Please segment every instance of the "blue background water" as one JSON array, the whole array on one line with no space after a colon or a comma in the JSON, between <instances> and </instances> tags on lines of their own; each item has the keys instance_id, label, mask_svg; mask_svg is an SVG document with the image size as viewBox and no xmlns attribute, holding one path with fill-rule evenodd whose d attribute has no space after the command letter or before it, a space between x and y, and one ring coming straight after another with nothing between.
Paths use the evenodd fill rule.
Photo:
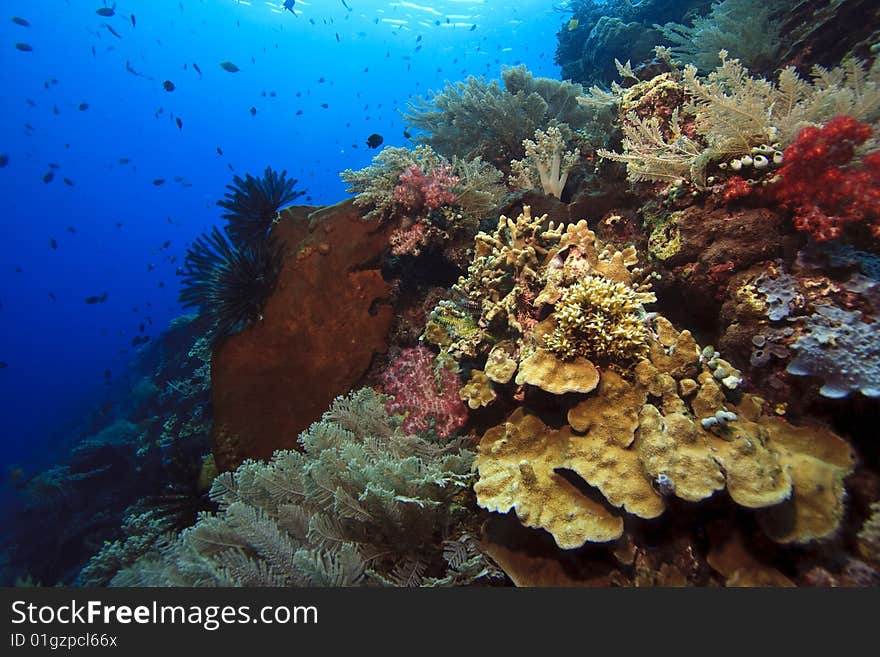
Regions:
<instances>
[{"instance_id":1,"label":"blue background water","mask_svg":"<svg viewBox=\"0 0 880 657\"><path fill-rule=\"evenodd\" d=\"M28 471L52 463L62 447L75 439L79 418L106 403L136 350L130 344L143 322L145 334L155 336L180 312L175 268L182 263L188 242L221 219L217 202L234 172L260 174L267 165L287 170L309 194L299 201L327 205L347 197L338 171L366 166L375 153L364 142L373 131L385 136L385 145L406 146L400 112L408 98L473 74L497 78L503 65L526 64L537 76L560 77L553 60L555 34L566 17L545 0L459 0L404 2L373 0L339 0L296 1L297 15L280 10L280 3L225 0L119 0L114 17L98 16L101 0L5 0L0 18L0 82L2 88L0 153L9 155L9 165L0 170L0 218L4 243L0 253L0 359L9 365L0 371L3 449L0 464L23 464ZM86 296L109 294L104 304L84 304ZM51 183L42 182L51 162L59 166ZM242 69L231 74L219 66L226 60ZM11 16L25 17L32 27L16 25ZM15 49L17 41L32 45L32 53ZM162 88L166 79L177 87L170 94Z\"/></svg>"}]
</instances>

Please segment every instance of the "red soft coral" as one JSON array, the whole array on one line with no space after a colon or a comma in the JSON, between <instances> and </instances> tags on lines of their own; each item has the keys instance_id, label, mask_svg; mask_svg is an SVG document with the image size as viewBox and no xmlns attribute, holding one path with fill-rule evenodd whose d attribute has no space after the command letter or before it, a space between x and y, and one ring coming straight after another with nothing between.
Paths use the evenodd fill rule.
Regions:
<instances>
[{"instance_id":1,"label":"red soft coral","mask_svg":"<svg viewBox=\"0 0 880 657\"><path fill-rule=\"evenodd\" d=\"M451 167L447 164L443 164L425 173L419 166L414 165L400 175L399 182L394 191L394 200L411 213L429 212L442 206L454 204L458 196L452 191L460 182L459 178L452 174Z\"/></svg>"},{"instance_id":2,"label":"red soft coral","mask_svg":"<svg viewBox=\"0 0 880 657\"><path fill-rule=\"evenodd\" d=\"M773 188L774 196L782 206L793 211L793 221L797 229L810 232L817 241L825 241L838 238L847 223L867 222L874 237L880 237L880 153L876 152L865 157L860 168L852 164L856 147L865 143L872 135L872 128L849 116L837 116L821 128L809 127L802 130L795 141L785 151L783 165L779 171L780 180Z\"/></svg>"},{"instance_id":3,"label":"red soft coral","mask_svg":"<svg viewBox=\"0 0 880 657\"><path fill-rule=\"evenodd\" d=\"M390 414L405 416L402 427L407 433L420 433L433 429L439 437L448 437L464 425L467 419L467 409L459 395L461 384L457 375L446 368L439 368L435 373L433 352L423 346L402 350L381 376L383 391L394 398L385 404Z\"/></svg>"}]
</instances>

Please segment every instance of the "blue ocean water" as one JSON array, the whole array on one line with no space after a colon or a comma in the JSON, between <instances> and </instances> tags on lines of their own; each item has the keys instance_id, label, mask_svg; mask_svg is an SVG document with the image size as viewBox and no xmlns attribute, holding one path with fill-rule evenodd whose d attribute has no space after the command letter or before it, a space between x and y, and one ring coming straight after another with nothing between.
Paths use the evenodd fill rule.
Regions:
<instances>
[{"instance_id":1,"label":"blue ocean water","mask_svg":"<svg viewBox=\"0 0 880 657\"><path fill-rule=\"evenodd\" d=\"M365 167L375 153L364 142L373 132L384 136L384 145L407 146L401 114L409 98L472 74L498 79L503 66L525 63L536 76L560 77L552 58L562 15L546 0L421 0L417 2L372 0L298 0L288 12L277 2L222 0L8 0L0 17L2 102L0 151L9 161L0 171L0 208L4 245L0 253L0 404L2 408L2 468L20 467L29 472L48 466L79 437L84 417L111 406L126 387L128 366L138 349L134 338L155 337L179 314L177 272L191 240L220 221L217 203L234 174L260 174L267 165L287 171L307 194L298 202L328 205L347 198L338 171ZM234 63L237 73L221 67L223 62Z\"/></svg>"}]
</instances>

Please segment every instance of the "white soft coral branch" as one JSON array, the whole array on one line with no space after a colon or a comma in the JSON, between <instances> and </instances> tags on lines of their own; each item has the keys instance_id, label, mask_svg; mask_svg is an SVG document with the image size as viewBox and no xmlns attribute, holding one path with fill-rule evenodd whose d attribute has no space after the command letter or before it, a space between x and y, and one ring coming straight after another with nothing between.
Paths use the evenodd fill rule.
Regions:
<instances>
[{"instance_id":1,"label":"white soft coral branch","mask_svg":"<svg viewBox=\"0 0 880 657\"><path fill-rule=\"evenodd\" d=\"M523 187L534 187L532 172L537 171L541 186L546 194L560 198L570 170L579 159L575 151L564 151L565 141L559 128L552 126L545 131L536 130L534 141L527 139L522 142L527 156L522 160L512 162L511 184Z\"/></svg>"}]
</instances>

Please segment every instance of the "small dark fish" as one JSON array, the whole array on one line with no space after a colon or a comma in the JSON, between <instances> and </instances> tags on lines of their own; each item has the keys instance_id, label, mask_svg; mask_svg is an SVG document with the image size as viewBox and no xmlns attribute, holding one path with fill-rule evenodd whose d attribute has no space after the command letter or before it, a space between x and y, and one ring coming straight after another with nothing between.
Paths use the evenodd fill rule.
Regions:
<instances>
[{"instance_id":1,"label":"small dark fish","mask_svg":"<svg viewBox=\"0 0 880 657\"><path fill-rule=\"evenodd\" d=\"M26 27L30 27L31 25L26 19L16 16L11 17L12 22L13 22L21 26Z\"/></svg>"},{"instance_id":2,"label":"small dark fish","mask_svg":"<svg viewBox=\"0 0 880 657\"><path fill-rule=\"evenodd\" d=\"M350 12L352 11L352 8L344 1L346 0L341 0L342 3L345 8Z\"/></svg>"},{"instance_id":3,"label":"small dark fish","mask_svg":"<svg viewBox=\"0 0 880 657\"><path fill-rule=\"evenodd\" d=\"M25 103L26 102L30 107L35 107L37 106L35 102L31 99L26 99Z\"/></svg>"},{"instance_id":4,"label":"small dark fish","mask_svg":"<svg viewBox=\"0 0 880 657\"><path fill-rule=\"evenodd\" d=\"M318 79L318 83L323 83L325 82L325 78L323 77L322 77Z\"/></svg>"},{"instance_id":5,"label":"small dark fish","mask_svg":"<svg viewBox=\"0 0 880 657\"><path fill-rule=\"evenodd\" d=\"M60 113L60 111L56 104L54 105L52 109L54 115L59 115Z\"/></svg>"},{"instance_id":6,"label":"small dark fish","mask_svg":"<svg viewBox=\"0 0 880 657\"><path fill-rule=\"evenodd\" d=\"M383 143L384 140L382 136L376 133L373 133L367 138L366 143L369 148L374 149Z\"/></svg>"},{"instance_id":7,"label":"small dark fish","mask_svg":"<svg viewBox=\"0 0 880 657\"><path fill-rule=\"evenodd\" d=\"M111 378L111 370L109 369L105 369L104 374L104 378L107 379Z\"/></svg>"},{"instance_id":8,"label":"small dark fish","mask_svg":"<svg viewBox=\"0 0 880 657\"><path fill-rule=\"evenodd\" d=\"M257 112L256 108L252 106L249 111L252 116L255 116Z\"/></svg>"},{"instance_id":9,"label":"small dark fish","mask_svg":"<svg viewBox=\"0 0 880 657\"><path fill-rule=\"evenodd\" d=\"M115 222L115 226L118 228L120 228L124 225L122 224L124 223L116 221L118 222Z\"/></svg>"},{"instance_id":10,"label":"small dark fish","mask_svg":"<svg viewBox=\"0 0 880 657\"><path fill-rule=\"evenodd\" d=\"M3 153L4 154L0 154L0 168L6 167L8 165L9 161L9 157L7 154Z\"/></svg>"},{"instance_id":11,"label":"small dark fish","mask_svg":"<svg viewBox=\"0 0 880 657\"><path fill-rule=\"evenodd\" d=\"M198 65L194 61L193 66L194 69L201 77L202 73Z\"/></svg>"},{"instance_id":12,"label":"small dark fish","mask_svg":"<svg viewBox=\"0 0 880 657\"><path fill-rule=\"evenodd\" d=\"M113 405L113 402L107 402L100 407L99 411L102 415L106 415L111 409Z\"/></svg>"},{"instance_id":13,"label":"small dark fish","mask_svg":"<svg viewBox=\"0 0 880 657\"><path fill-rule=\"evenodd\" d=\"M221 156L223 156L223 152L222 148L218 147L216 149L217 154Z\"/></svg>"},{"instance_id":14,"label":"small dark fish","mask_svg":"<svg viewBox=\"0 0 880 657\"><path fill-rule=\"evenodd\" d=\"M175 120L176 123L180 131L181 129L182 131L182 121L178 116Z\"/></svg>"},{"instance_id":15,"label":"small dark fish","mask_svg":"<svg viewBox=\"0 0 880 657\"><path fill-rule=\"evenodd\" d=\"M295 14L294 10L295 0L285 0L283 4L283 8Z\"/></svg>"},{"instance_id":16,"label":"small dark fish","mask_svg":"<svg viewBox=\"0 0 880 657\"><path fill-rule=\"evenodd\" d=\"M29 52L33 51L33 47L29 44L20 42L15 43L17 50L24 52Z\"/></svg>"},{"instance_id":17,"label":"small dark fish","mask_svg":"<svg viewBox=\"0 0 880 657\"><path fill-rule=\"evenodd\" d=\"M416 40L416 42L420 42L422 39L422 35L419 35Z\"/></svg>"},{"instance_id":18,"label":"small dark fish","mask_svg":"<svg viewBox=\"0 0 880 657\"><path fill-rule=\"evenodd\" d=\"M50 246L52 250L57 250L58 246L57 242L54 238L50 238Z\"/></svg>"},{"instance_id":19,"label":"small dark fish","mask_svg":"<svg viewBox=\"0 0 880 657\"><path fill-rule=\"evenodd\" d=\"M47 184L51 182L54 178L54 172L50 171L43 175L42 179L43 183Z\"/></svg>"},{"instance_id":20,"label":"small dark fish","mask_svg":"<svg viewBox=\"0 0 880 657\"><path fill-rule=\"evenodd\" d=\"M171 242L170 240L166 241L165 241L162 246L163 249L167 248L170 246Z\"/></svg>"},{"instance_id":21,"label":"small dark fish","mask_svg":"<svg viewBox=\"0 0 880 657\"><path fill-rule=\"evenodd\" d=\"M239 72L241 70L233 63L228 61L220 62L220 66L225 70L231 73Z\"/></svg>"},{"instance_id":22,"label":"small dark fish","mask_svg":"<svg viewBox=\"0 0 880 657\"><path fill-rule=\"evenodd\" d=\"M51 169L59 169L60 167L61 166L56 163L50 162L47 166Z\"/></svg>"},{"instance_id":23,"label":"small dark fish","mask_svg":"<svg viewBox=\"0 0 880 657\"><path fill-rule=\"evenodd\" d=\"M407 139L411 139L412 136L410 132L406 129L404 129L403 132L403 136Z\"/></svg>"},{"instance_id":24,"label":"small dark fish","mask_svg":"<svg viewBox=\"0 0 880 657\"><path fill-rule=\"evenodd\" d=\"M150 272L154 270L155 269L155 265L152 263L148 263L147 268L147 272Z\"/></svg>"},{"instance_id":25,"label":"small dark fish","mask_svg":"<svg viewBox=\"0 0 880 657\"><path fill-rule=\"evenodd\" d=\"M327 109L329 106L329 104L327 103L322 103L321 106L322 108Z\"/></svg>"},{"instance_id":26,"label":"small dark fish","mask_svg":"<svg viewBox=\"0 0 880 657\"><path fill-rule=\"evenodd\" d=\"M163 87L165 91L169 92L173 92L175 90L175 86L173 82L169 80L165 80L163 83Z\"/></svg>"},{"instance_id":27,"label":"small dark fish","mask_svg":"<svg viewBox=\"0 0 880 657\"><path fill-rule=\"evenodd\" d=\"M337 42L340 42L341 40L340 36L337 31L337 33L335 33L335 37Z\"/></svg>"},{"instance_id":28,"label":"small dark fish","mask_svg":"<svg viewBox=\"0 0 880 657\"><path fill-rule=\"evenodd\" d=\"M131 14L130 18L131 22L133 28L136 27L136 18L134 14Z\"/></svg>"},{"instance_id":29,"label":"small dark fish","mask_svg":"<svg viewBox=\"0 0 880 657\"><path fill-rule=\"evenodd\" d=\"M89 104L84 102L78 105L78 110L81 111L85 111L89 109Z\"/></svg>"},{"instance_id":30,"label":"small dark fish","mask_svg":"<svg viewBox=\"0 0 880 657\"><path fill-rule=\"evenodd\" d=\"M153 186L159 186L165 183L165 179L161 178L157 178L152 181Z\"/></svg>"},{"instance_id":31,"label":"small dark fish","mask_svg":"<svg viewBox=\"0 0 880 657\"><path fill-rule=\"evenodd\" d=\"M72 226L68 226L66 230L67 230L67 232L72 234L76 234L77 232L76 228Z\"/></svg>"},{"instance_id":32,"label":"small dark fish","mask_svg":"<svg viewBox=\"0 0 880 657\"><path fill-rule=\"evenodd\" d=\"M107 17L111 17L115 15L115 11L113 8L103 7L96 10L96 13L101 16Z\"/></svg>"},{"instance_id":33,"label":"small dark fish","mask_svg":"<svg viewBox=\"0 0 880 657\"><path fill-rule=\"evenodd\" d=\"M123 37L113 28L113 27L108 24L104 23L102 23L103 28L104 27L112 34L116 37L120 39Z\"/></svg>"},{"instance_id":34,"label":"small dark fish","mask_svg":"<svg viewBox=\"0 0 880 657\"><path fill-rule=\"evenodd\" d=\"M470 31L474 31L477 27L476 23L475 25L474 23L469 30Z\"/></svg>"},{"instance_id":35,"label":"small dark fish","mask_svg":"<svg viewBox=\"0 0 880 657\"><path fill-rule=\"evenodd\" d=\"M56 295L54 293L50 292L48 294L49 299L53 301L57 300L56 299Z\"/></svg>"},{"instance_id":36,"label":"small dark fish","mask_svg":"<svg viewBox=\"0 0 880 657\"><path fill-rule=\"evenodd\" d=\"M123 165L128 163L132 161L130 160L132 159L124 157L118 159L119 164L123 164Z\"/></svg>"},{"instance_id":37,"label":"small dark fish","mask_svg":"<svg viewBox=\"0 0 880 657\"><path fill-rule=\"evenodd\" d=\"M8 363L4 361L0 361L0 369L4 369L8 368Z\"/></svg>"},{"instance_id":38,"label":"small dark fish","mask_svg":"<svg viewBox=\"0 0 880 657\"><path fill-rule=\"evenodd\" d=\"M109 294L105 291L103 294L96 296L90 296L85 299L85 304L90 305L98 304L103 303L107 300Z\"/></svg>"},{"instance_id":39,"label":"small dark fish","mask_svg":"<svg viewBox=\"0 0 880 657\"><path fill-rule=\"evenodd\" d=\"M299 116L303 114L303 110L299 109L296 113L297 116Z\"/></svg>"},{"instance_id":40,"label":"small dark fish","mask_svg":"<svg viewBox=\"0 0 880 657\"><path fill-rule=\"evenodd\" d=\"M72 187L74 186L74 182L70 179L65 177L64 176L63 181L67 186Z\"/></svg>"}]
</instances>

